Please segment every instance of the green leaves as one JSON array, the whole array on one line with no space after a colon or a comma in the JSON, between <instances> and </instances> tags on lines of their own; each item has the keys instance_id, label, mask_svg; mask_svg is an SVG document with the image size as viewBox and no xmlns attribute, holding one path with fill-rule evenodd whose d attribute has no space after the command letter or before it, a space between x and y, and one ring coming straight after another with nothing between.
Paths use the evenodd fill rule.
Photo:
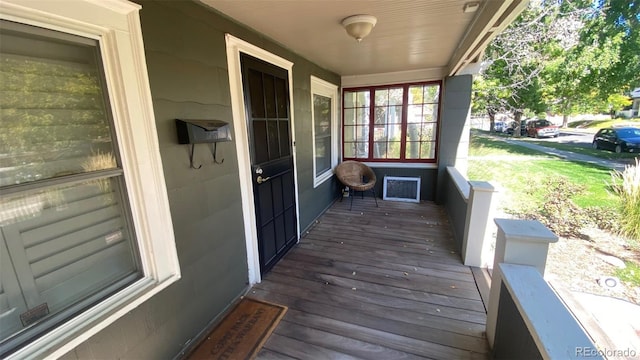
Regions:
<instances>
[{"instance_id":1,"label":"green leaves","mask_svg":"<svg viewBox=\"0 0 640 360\"><path fill-rule=\"evenodd\" d=\"M526 110L533 112L549 111L566 115L588 111L593 112L614 110L624 106L623 94L640 85L640 0L599 0L595 4L589 0L531 1L530 5L487 49L489 65L474 84L474 111L480 112L481 108L489 108L512 112Z\"/></svg>"}]
</instances>

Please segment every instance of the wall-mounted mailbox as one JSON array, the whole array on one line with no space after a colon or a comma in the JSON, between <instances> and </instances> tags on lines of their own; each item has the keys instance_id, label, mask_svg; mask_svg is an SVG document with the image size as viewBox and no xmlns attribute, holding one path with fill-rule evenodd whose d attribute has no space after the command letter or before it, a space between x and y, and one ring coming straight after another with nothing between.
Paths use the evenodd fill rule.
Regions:
<instances>
[{"instance_id":1,"label":"wall-mounted mailbox","mask_svg":"<svg viewBox=\"0 0 640 360\"><path fill-rule=\"evenodd\" d=\"M178 143L183 144L212 143L232 140L230 127L227 122L220 120L200 120L176 119L176 124L178 136Z\"/></svg>"}]
</instances>

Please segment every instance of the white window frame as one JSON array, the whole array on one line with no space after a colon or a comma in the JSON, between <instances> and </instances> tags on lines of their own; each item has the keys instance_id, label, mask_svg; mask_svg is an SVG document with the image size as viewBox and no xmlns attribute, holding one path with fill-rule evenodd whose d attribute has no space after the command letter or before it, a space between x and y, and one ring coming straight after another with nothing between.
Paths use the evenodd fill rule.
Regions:
<instances>
[{"instance_id":1,"label":"white window frame","mask_svg":"<svg viewBox=\"0 0 640 360\"><path fill-rule=\"evenodd\" d=\"M333 176L334 170L338 163L339 144L340 144L338 132L338 99L338 86L311 75L311 102L312 124L313 161L314 189ZM315 127L314 100L314 95L320 95L331 99L331 157L330 161L331 165L330 169L317 176L316 162Z\"/></svg>"},{"instance_id":2,"label":"white window frame","mask_svg":"<svg viewBox=\"0 0 640 360\"><path fill-rule=\"evenodd\" d=\"M142 278L96 305L63 323L10 355L7 359L30 358L57 358L68 352L180 278L180 272L166 187L160 154L145 57L139 13L141 6L124 0L113 1L76 0L67 2L41 1L1 0L0 5L0 18L7 20L63 32L98 40L102 58L114 123L130 205L141 261Z\"/></svg>"}]
</instances>

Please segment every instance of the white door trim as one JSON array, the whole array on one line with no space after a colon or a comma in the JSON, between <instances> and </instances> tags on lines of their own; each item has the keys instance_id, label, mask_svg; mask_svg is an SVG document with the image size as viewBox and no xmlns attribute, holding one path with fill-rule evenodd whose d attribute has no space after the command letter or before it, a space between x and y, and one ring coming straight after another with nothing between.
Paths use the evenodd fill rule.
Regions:
<instances>
[{"instance_id":1,"label":"white door trim","mask_svg":"<svg viewBox=\"0 0 640 360\"><path fill-rule=\"evenodd\" d=\"M250 286L261 281L257 236L257 227L255 213L255 202L253 194L253 190L249 142L244 100L240 56L241 52L262 60L287 70L288 74L290 109L291 137L293 156L293 167L296 207L297 231L297 238L300 239L300 230L297 168L293 103L293 86L292 71L293 63L285 59L229 34L225 34L230 90L236 149L238 160L240 186L247 253L248 279Z\"/></svg>"}]
</instances>

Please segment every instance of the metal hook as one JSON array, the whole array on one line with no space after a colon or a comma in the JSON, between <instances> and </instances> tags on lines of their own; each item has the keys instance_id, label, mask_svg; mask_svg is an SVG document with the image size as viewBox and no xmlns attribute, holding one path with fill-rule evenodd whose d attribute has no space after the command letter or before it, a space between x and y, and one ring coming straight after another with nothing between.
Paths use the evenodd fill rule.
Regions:
<instances>
[{"instance_id":1,"label":"metal hook","mask_svg":"<svg viewBox=\"0 0 640 360\"><path fill-rule=\"evenodd\" d=\"M216 155L217 151L217 142L213 142L212 147L212 152L213 160L215 164L222 164L224 161L224 159L220 160L222 161L217 161Z\"/></svg>"},{"instance_id":2,"label":"metal hook","mask_svg":"<svg viewBox=\"0 0 640 360\"><path fill-rule=\"evenodd\" d=\"M195 144L192 144L190 155L190 167L194 169L200 169L202 167L202 163L200 166L196 167L195 167L193 162L194 158L194 152Z\"/></svg>"}]
</instances>

